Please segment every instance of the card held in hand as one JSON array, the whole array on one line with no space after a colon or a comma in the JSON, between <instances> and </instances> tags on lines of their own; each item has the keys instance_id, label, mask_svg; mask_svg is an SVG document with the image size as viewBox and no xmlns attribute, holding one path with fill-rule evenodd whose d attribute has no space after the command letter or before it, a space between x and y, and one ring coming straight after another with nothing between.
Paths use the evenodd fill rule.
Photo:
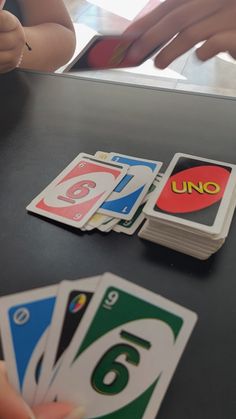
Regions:
<instances>
[{"instance_id":1,"label":"card held in hand","mask_svg":"<svg viewBox=\"0 0 236 419\"><path fill-rule=\"evenodd\" d=\"M3 297L0 299L0 318L1 336L8 377L10 383L22 396L27 403L32 407L37 387L49 329L56 299L57 290L57 286L50 286Z\"/></svg>"},{"instance_id":2,"label":"card held in hand","mask_svg":"<svg viewBox=\"0 0 236 419\"><path fill-rule=\"evenodd\" d=\"M153 293L111 274L105 274L81 323L78 332L74 337L73 341L65 356L63 364L56 383L58 400L67 400L79 405L85 406L87 419L118 419L122 418L149 419L155 418L174 371L191 333L197 319L196 314Z\"/></svg>"},{"instance_id":3,"label":"card held in hand","mask_svg":"<svg viewBox=\"0 0 236 419\"><path fill-rule=\"evenodd\" d=\"M51 322L50 333L47 342L37 390L34 402L37 405L43 402L47 402L47 393L48 389L55 379L62 364L63 358L84 315L90 303L100 278L99 276L90 278L80 279L76 281L62 281L58 288L57 298Z\"/></svg>"}]
</instances>

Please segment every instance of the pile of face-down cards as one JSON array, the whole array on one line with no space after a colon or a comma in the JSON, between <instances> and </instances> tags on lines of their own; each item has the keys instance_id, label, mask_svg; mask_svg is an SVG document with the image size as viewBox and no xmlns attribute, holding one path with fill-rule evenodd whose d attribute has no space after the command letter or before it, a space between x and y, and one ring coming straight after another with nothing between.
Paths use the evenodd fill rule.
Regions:
<instances>
[{"instance_id":1,"label":"pile of face-down cards","mask_svg":"<svg viewBox=\"0 0 236 419\"><path fill-rule=\"evenodd\" d=\"M133 234L144 220L143 208L151 193L156 187L161 177L159 173L162 163L158 161L153 161L124 155L117 153L96 152L95 156L82 153L39 195L28 205L27 210L80 229L84 231L96 229L105 232L113 230L129 234Z\"/></svg>"},{"instance_id":2,"label":"pile of face-down cards","mask_svg":"<svg viewBox=\"0 0 236 419\"><path fill-rule=\"evenodd\" d=\"M116 418L154 419L156 415L176 367L197 320L195 313L156 294L109 273L100 276L72 281L64 281L57 285L41 288L4 297L0 301L0 324L3 349L10 382L30 406L45 402L66 400L74 404L85 408L85 418L95 419Z\"/></svg>"},{"instance_id":3,"label":"pile of face-down cards","mask_svg":"<svg viewBox=\"0 0 236 419\"><path fill-rule=\"evenodd\" d=\"M221 162L179 153L177 153L171 162L162 180L160 185L144 208L144 213L148 219L139 233L140 237L203 260L208 258L222 246L228 233L236 205L236 166L231 164Z\"/></svg>"}]
</instances>

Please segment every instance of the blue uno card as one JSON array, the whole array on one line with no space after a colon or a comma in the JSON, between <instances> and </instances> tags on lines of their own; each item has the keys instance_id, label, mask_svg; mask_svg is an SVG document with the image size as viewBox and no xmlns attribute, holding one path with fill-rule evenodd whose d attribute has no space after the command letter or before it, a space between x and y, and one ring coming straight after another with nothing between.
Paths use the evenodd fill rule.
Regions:
<instances>
[{"instance_id":1,"label":"blue uno card","mask_svg":"<svg viewBox=\"0 0 236 419\"><path fill-rule=\"evenodd\" d=\"M51 322L54 306L56 300L57 286L51 286L44 288L12 295L8 297L1 298L0 303L0 323L3 348L9 380L16 390L21 393L25 401L32 406L36 390L44 353L49 326Z\"/></svg>"},{"instance_id":2,"label":"blue uno card","mask_svg":"<svg viewBox=\"0 0 236 419\"><path fill-rule=\"evenodd\" d=\"M108 156L109 160L119 163L130 165L128 172L107 199L101 206L98 211L100 213L127 220L131 219L139 206L158 173L162 165L162 162L143 159L128 156L116 153L110 153Z\"/></svg>"}]
</instances>

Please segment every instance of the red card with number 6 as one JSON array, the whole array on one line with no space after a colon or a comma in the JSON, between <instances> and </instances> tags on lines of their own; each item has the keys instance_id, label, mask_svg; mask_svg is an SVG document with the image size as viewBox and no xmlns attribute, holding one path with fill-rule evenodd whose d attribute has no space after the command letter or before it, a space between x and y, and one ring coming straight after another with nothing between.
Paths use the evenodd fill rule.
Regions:
<instances>
[{"instance_id":1,"label":"red card with number 6","mask_svg":"<svg viewBox=\"0 0 236 419\"><path fill-rule=\"evenodd\" d=\"M82 153L74 160L70 164L50 185L27 206L27 210L57 221L79 228L83 226L96 211L118 184L123 177L127 173L128 166L124 165L110 163L106 163L87 154Z\"/></svg>"}]
</instances>

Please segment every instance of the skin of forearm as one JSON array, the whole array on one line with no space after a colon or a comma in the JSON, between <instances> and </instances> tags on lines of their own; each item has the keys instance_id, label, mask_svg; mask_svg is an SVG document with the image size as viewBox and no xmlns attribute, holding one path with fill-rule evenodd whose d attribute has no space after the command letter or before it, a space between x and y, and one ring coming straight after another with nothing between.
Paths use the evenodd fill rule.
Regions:
<instances>
[{"instance_id":1,"label":"skin of forearm","mask_svg":"<svg viewBox=\"0 0 236 419\"><path fill-rule=\"evenodd\" d=\"M69 61L72 56L75 49L75 38L74 31L56 23L46 23L31 27L24 27L26 42L31 48L30 52L26 46L24 49L23 58L20 66L21 68L45 71L54 71Z\"/></svg>"}]
</instances>

